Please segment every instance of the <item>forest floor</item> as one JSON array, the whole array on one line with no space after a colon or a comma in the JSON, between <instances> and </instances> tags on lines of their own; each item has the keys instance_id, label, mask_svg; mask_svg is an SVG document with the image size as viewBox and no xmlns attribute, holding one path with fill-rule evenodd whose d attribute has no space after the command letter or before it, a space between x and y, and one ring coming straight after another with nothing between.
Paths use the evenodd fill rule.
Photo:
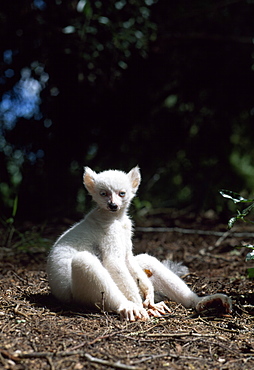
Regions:
<instances>
[{"instance_id":1,"label":"forest floor","mask_svg":"<svg viewBox=\"0 0 254 370\"><path fill-rule=\"evenodd\" d=\"M137 225L155 228L149 229L136 228L134 236L134 253L146 252L160 259L170 258L176 261L182 261L189 267L190 273L184 277L185 282L200 296L216 293L228 294L233 300L233 313L227 314L211 310L198 315L193 311L171 301L167 303L172 312L160 318L153 318L147 322L124 322L115 314L95 311L89 312L79 307L67 306L59 303L50 293L45 270L47 254L50 246L58 235L68 227L69 220L37 227L28 223L17 231L0 230L1 241L5 240L5 246L1 247L0 274L1 278L0 293L0 369L49 369L53 370L64 369L179 369L254 369L254 285L247 275L247 268L251 267L251 263L244 260L248 251L241 245L253 242L253 227L239 223L230 234L224 234L227 229L225 224L221 224L213 215L208 213L200 218L189 214L174 218L170 215L158 213L148 217ZM169 229L156 229L156 227L169 227Z\"/></svg>"}]
</instances>

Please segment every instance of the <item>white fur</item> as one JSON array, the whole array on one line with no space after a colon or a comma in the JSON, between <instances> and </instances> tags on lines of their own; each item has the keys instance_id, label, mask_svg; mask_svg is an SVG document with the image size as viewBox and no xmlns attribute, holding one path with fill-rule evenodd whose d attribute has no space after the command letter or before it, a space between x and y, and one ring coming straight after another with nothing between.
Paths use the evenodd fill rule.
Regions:
<instances>
[{"instance_id":1,"label":"white fur","mask_svg":"<svg viewBox=\"0 0 254 370\"><path fill-rule=\"evenodd\" d=\"M89 168L85 166L84 184L97 206L80 222L64 233L55 243L48 257L47 270L52 293L63 302L75 302L85 305L98 305L106 310L118 312L124 318L131 321L138 319L148 319L150 315L159 316L170 310L163 302L154 303L154 291L183 304L186 307L196 307L200 298L188 288L186 284L172 271L153 257L145 254L134 257L132 251L132 223L127 214L128 207L138 188L141 179L140 172L138 167L133 168L128 174L121 171L112 170L96 173ZM179 268L176 265L176 270L184 272L183 267Z\"/></svg>"}]
</instances>

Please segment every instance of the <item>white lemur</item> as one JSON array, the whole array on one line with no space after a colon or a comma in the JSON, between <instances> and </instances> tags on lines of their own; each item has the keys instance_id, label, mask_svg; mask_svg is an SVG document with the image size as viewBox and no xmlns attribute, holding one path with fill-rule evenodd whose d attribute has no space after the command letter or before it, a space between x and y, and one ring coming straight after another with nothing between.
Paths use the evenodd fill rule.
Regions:
<instances>
[{"instance_id":1,"label":"white lemur","mask_svg":"<svg viewBox=\"0 0 254 370\"><path fill-rule=\"evenodd\" d=\"M83 220L65 232L55 243L48 257L47 270L50 285L53 295L63 302L75 302L86 306L103 305L104 310L117 312L123 318L129 321L133 321L141 319L146 320L151 316L159 316L170 311L164 302L154 303L154 292L182 304L187 308L193 308L200 312L212 303L217 302L223 307L226 312L231 312L231 299L224 294L217 294L200 298L193 292L189 288L179 276L184 270L184 266L173 264L166 266L154 257L147 254L133 255L132 248L132 223L127 213L130 204L139 186L141 178L139 168L135 167L128 173L116 170L110 170L97 173L85 166L84 179L84 185L97 205Z\"/></svg>"}]
</instances>

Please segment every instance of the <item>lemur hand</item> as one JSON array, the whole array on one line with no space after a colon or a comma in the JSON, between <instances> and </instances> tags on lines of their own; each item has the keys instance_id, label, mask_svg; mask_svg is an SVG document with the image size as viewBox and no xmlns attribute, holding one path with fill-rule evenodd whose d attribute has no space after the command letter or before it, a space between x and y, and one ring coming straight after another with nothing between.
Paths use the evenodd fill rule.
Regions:
<instances>
[{"instance_id":1,"label":"lemur hand","mask_svg":"<svg viewBox=\"0 0 254 370\"><path fill-rule=\"evenodd\" d=\"M207 309L212 308L218 309L223 312L227 313L231 313L232 311L232 302L230 298L226 295L222 294L215 294L213 295L212 295L200 298L195 308L197 312L201 312Z\"/></svg>"}]
</instances>

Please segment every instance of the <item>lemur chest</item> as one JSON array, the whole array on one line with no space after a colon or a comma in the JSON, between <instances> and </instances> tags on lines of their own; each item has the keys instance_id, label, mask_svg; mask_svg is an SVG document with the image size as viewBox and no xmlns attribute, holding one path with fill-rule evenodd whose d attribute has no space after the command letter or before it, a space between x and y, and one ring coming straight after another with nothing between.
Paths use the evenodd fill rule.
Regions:
<instances>
[{"instance_id":1,"label":"lemur chest","mask_svg":"<svg viewBox=\"0 0 254 370\"><path fill-rule=\"evenodd\" d=\"M117 256L125 256L126 254L127 249L131 248L131 224L127 222L122 222L116 221L107 229L106 233L103 238L101 248L102 246L102 253L104 250L107 254L111 253Z\"/></svg>"},{"instance_id":2,"label":"lemur chest","mask_svg":"<svg viewBox=\"0 0 254 370\"><path fill-rule=\"evenodd\" d=\"M125 243L131 239L131 224L128 222L124 222L114 221L116 222L112 223L107 231L107 233L106 237L110 238L109 239L109 240L121 241Z\"/></svg>"}]
</instances>

